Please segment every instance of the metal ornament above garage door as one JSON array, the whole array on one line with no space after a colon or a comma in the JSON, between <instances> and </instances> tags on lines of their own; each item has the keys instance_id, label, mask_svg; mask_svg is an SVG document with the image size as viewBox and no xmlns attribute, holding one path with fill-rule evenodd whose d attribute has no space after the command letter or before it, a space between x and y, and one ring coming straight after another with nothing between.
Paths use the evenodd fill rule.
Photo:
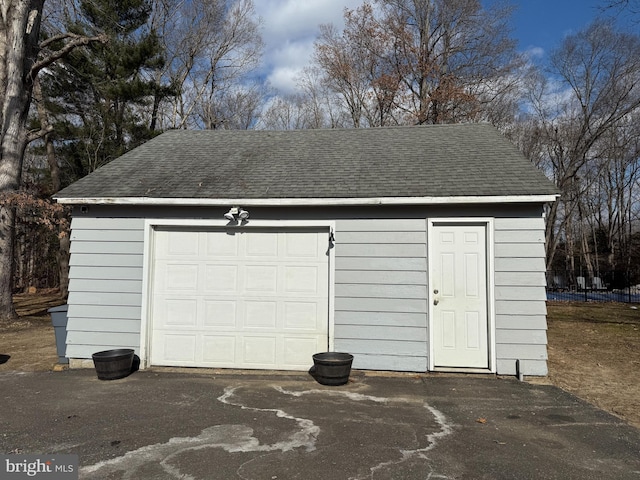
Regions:
<instances>
[{"instance_id":1,"label":"metal ornament above garage door","mask_svg":"<svg viewBox=\"0 0 640 480\"><path fill-rule=\"evenodd\" d=\"M328 349L329 265L326 229L292 228L269 229L265 228L210 228L156 227L153 234L153 250L150 309L150 361L151 365L255 369L305 370L309 368L312 354Z\"/></svg>"}]
</instances>

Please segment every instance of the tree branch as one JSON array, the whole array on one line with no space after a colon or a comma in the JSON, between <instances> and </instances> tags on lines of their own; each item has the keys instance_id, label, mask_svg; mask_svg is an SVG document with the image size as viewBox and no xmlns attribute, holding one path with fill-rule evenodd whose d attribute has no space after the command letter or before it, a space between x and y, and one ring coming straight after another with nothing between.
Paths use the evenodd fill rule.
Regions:
<instances>
[{"instance_id":1,"label":"tree branch","mask_svg":"<svg viewBox=\"0 0 640 480\"><path fill-rule=\"evenodd\" d=\"M42 49L46 48L53 43L57 41L63 40L69 38L77 39L83 37L80 35L69 32L63 32L65 33L60 33L44 40L39 44L39 48Z\"/></svg>"},{"instance_id":2,"label":"tree branch","mask_svg":"<svg viewBox=\"0 0 640 480\"><path fill-rule=\"evenodd\" d=\"M73 40L69 42L60 49L41 59L32 66L29 73L29 78L35 78L39 71L47 67L65 56L78 47L87 45L94 42L99 42L104 44L108 43L109 39L107 35L103 34L91 37L82 36L78 36L74 34L63 34L56 36L58 40L65 38L73 38ZM47 40L42 44L47 44L52 43Z\"/></svg>"},{"instance_id":3,"label":"tree branch","mask_svg":"<svg viewBox=\"0 0 640 480\"><path fill-rule=\"evenodd\" d=\"M48 127L37 130L30 131L27 135L27 143L31 143L33 141L43 137L54 130L52 126L46 126Z\"/></svg>"}]
</instances>

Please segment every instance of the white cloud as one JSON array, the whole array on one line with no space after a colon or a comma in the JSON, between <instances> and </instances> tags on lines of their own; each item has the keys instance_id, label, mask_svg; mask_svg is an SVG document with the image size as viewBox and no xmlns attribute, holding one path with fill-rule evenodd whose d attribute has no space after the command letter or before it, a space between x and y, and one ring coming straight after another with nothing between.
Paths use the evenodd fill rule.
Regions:
<instances>
[{"instance_id":1,"label":"white cloud","mask_svg":"<svg viewBox=\"0 0 640 480\"><path fill-rule=\"evenodd\" d=\"M341 29L343 25L343 16L345 8L353 9L362 4L362 0L255 0L256 11L263 21L263 39L265 43L265 50L263 60L262 76L266 77L281 93L291 93L295 88L295 78L310 61L313 50L313 44L317 37L319 24L332 23Z\"/></svg>"},{"instance_id":2,"label":"white cloud","mask_svg":"<svg viewBox=\"0 0 640 480\"><path fill-rule=\"evenodd\" d=\"M316 36L318 24L333 23L341 26L345 7L354 9L361 4L363 0L260 0L256 6L257 13L264 19L264 35L277 42L284 39L293 40L304 40Z\"/></svg>"},{"instance_id":3,"label":"white cloud","mask_svg":"<svg viewBox=\"0 0 640 480\"><path fill-rule=\"evenodd\" d=\"M280 66L275 66L267 76L267 80L270 86L275 89L280 93L288 94L295 91L297 87L297 78L301 72L302 67Z\"/></svg>"},{"instance_id":4,"label":"white cloud","mask_svg":"<svg viewBox=\"0 0 640 480\"><path fill-rule=\"evenodd\" d=\"M532 60L539 59L543 58L545 55L545 50L541 47L530 47L525 51L525 55Z\"/></svg>"}]
</instances>

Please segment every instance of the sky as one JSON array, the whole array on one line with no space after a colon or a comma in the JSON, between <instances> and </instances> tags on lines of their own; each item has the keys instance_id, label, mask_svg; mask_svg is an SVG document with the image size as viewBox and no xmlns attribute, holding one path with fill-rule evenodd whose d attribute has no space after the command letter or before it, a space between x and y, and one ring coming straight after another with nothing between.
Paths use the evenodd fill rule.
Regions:
<instances>
[{"instance_id":1,"label":"sky","mask_svg":"<svg viewBox=\"0 0 640 480\"><path fill-rule=\"evenodd\" d=\"M538 51L538 54L543 55L558 46L564 37L578 31L587 26L602 12L601 8L605 0L518 0L513 2L517 6L512 18L513 36L518 42L520 51Z\"/></svg>"},{"instance_id":2,"label":"sky","mask_svg":"<svg viewBox=\"0 0 640 480\"><path fill-rule=\"evenodd\" d=\"M319 24L333 23L338 29L343 26L342 16L345 8L355 9L363 0L255 0L256 11L263 21L263 39L265 43L265 52L263 60L262 74L277 91L284 93L294 92L296 83L295 77L310 61L313 50L313 43L317 36ZM605 0L511 0L517 8L512 18L513 36L518 42L518 50L529 53L538 59L543 59L565 36L578 31L589 24L600 12L599 8ZM492 0L481 0L486 4Z\"/></svg>"}]
</instances>

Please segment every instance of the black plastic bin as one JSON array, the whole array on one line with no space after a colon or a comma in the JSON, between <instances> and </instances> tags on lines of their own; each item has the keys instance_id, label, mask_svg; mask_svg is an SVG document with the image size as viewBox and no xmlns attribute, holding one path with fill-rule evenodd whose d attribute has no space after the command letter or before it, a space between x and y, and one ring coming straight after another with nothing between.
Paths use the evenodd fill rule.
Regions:
<instances>
[{"instance_id":1,"label":"black plastic bin","mask_svg":"<svg viewBox=\"0 0 640 480\"><path fill-rule=\"evenodd\" d=\"M313 355L314 368L312 370L312 374L318 383L325 385L336 386L346 384L349 379L353 358L352 354L340 352L322 352Z\"/></svg>"},{"instance_id":2,"label":"black plastic bin","mask_svg":"<svg viewBox=\"0 0 640 480\"><path fill-rule=\"evenodd\" d=\"M132 371L134 353L134 349L116 349L112 350L108 350L95 353L92 356L97 375L100 380L111 380L123 378L129 375Z\"/></svg>"}]
</instances>

